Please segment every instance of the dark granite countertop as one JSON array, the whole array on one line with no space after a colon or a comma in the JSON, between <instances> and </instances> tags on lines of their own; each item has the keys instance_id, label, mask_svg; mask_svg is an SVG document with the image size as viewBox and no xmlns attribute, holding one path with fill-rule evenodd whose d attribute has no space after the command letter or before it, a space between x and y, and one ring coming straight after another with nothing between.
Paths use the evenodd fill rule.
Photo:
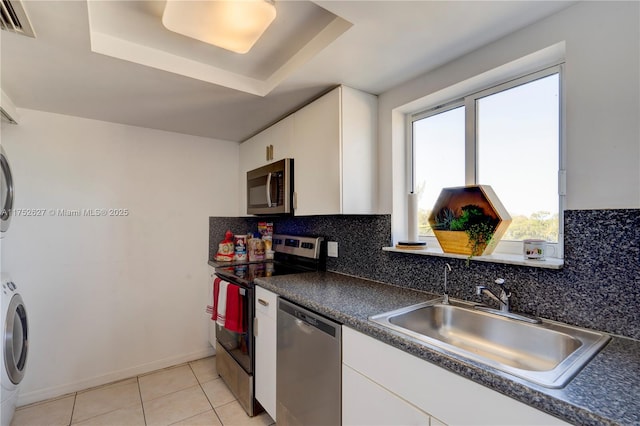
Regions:
<instances>
[{"instance_id":1,"label":"dark granite countertop","mask_svg":"<svg viewBox=\"0 0 640 426\"><path fill-rule=\"evenodd\" d=\"M585 425L640 425L640 341L615 336L574 379L562 389L550 389L529 383L484 365L455 355L434 350L368 320L370 316L440 297L432 294L330 272L311 272L255 279L257 284L283 297L375 338L540 410L574 424Z\"/></svg>"}]
</instances>

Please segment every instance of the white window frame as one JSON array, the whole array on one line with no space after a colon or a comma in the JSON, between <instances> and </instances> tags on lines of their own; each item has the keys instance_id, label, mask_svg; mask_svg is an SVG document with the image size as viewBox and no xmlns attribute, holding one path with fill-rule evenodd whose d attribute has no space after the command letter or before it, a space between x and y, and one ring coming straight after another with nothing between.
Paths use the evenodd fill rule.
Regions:
<instances>
[{"instance_id":1,"label":"white window frame","mask_svg":"<svg viewBox=\"0 0 640 426\"><path fill-rule=\"evenodd\" d=\"M415 188L415 176L416 162L414 154L415 150L415 142L413 136L413 122L435 115L463 106L465 111L465 185L475 185L477 181L477 147L476 110L476 100L555 74L559 75L559 111L558 160L558 208L559 216L558 243L549 243L555 250L549 257L564 258L564 212L566 200L566 174L565 101L564 62L541 69L533 70L525 74L516 76L472 93L463 95L446 103L430 107L411 114L407 114L407 148L410 155L409 167L407 171L407 177L412 193ZM522 254L522 241L500 241L493 253L516 254ZM422 236L419 238L431 245L437 244L437 239L433 236Z\"/></svg>"}]
</instances>

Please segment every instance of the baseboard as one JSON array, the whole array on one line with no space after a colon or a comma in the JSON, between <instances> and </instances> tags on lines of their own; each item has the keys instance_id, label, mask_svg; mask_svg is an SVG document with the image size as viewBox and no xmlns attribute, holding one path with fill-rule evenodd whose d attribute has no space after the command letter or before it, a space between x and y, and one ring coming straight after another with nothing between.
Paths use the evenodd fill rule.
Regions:
<instances>
[{"instance_id":1,"label":"baseboard","mask_svg":"<svg viewBox=\"0 0 640 426\"><path fill-rule=\"evenodd\" d=\"M20 392L17 402L18 407L58 397L90 388L133 377L153 371L181 364L214 355L215 351L213 347L190 353L158 360L124 369L84 380L25 393Z\"/></svg>"}]
</instances>

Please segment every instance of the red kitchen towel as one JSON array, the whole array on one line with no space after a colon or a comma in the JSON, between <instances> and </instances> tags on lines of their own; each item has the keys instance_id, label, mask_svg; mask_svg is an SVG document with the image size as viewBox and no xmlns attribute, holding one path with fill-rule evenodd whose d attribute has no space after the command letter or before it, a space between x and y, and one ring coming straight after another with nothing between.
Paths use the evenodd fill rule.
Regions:
<instances>
[{"instance_id":1,"label":"red kitchen towel","mask_svg":"<svg viewBox=\"0 0 640 426\"><path fill-rule=\"evenodd\" d=\"M240 292L240 287L230 283L227 288L227 299L225 328L233 332L240 333L245 333L245 325L243 322L243 301Z\"/></svg>"},{"instance_id":2,"label":"red kitchen towel","mask_svg":"<svg viewBox=\"0 0 640 426\"><path fill-rule=\"evenodd\" d=\"M212 321L216 321L217 320L218 304L218 298L220 282L223 281L219 278L217 276L214 280L213 293L213 307L212 318L211 316Z\"/></svg>"}]
</instances>

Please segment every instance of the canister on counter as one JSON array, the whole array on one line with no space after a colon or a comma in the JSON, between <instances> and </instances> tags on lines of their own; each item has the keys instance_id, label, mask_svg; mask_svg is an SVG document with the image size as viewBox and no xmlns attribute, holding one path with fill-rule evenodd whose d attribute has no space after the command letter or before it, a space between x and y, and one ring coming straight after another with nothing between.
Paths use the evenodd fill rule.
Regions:
<instances>
[{"instance_id":1,"label":"canister on counter","mask_svg":"<svg viewBox=\"0 0 640 426\"><path fill-rule=\"evenodd\" d=\"M218 250L214 260L224 262L228 262L233 261L235 254L233 238L233 234L230 230L226 231L224 240L219 244Z\"/></svg>"},{"instance_id":2,"label":"canister on counter","mask_svg":"<svg viewBox=\"0 0 640 426\"><path fill-rule=\"evenodd\" d=\"M258 238L253 238L249 240L249 261L259 261L264 260L265 256L265 252L263 239Z\"/></svg>"},{"instance_id":3,"label":"canister on counter","mask_svg":"<svg viewBox=\"0 0 640 426\"><path fill-rule=\"evenodd\" d=\"M247 261L247 235L235 235L234 238L235 249L234 254L234 261Z\"/></svg>"}]
</instances>

